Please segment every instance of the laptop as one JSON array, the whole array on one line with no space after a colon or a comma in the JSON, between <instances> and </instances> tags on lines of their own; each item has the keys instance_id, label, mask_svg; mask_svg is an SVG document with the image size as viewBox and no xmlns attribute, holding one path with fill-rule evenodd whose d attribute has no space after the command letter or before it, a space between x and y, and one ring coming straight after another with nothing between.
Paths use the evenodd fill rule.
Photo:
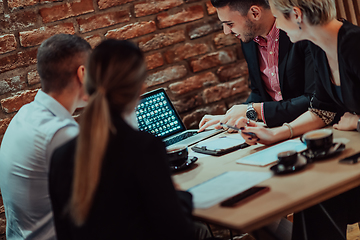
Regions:
<instances>
[{"instance_id":1,"label":"laptop","mask_svg":"<svg viewBox=\"0 0 360 240\"><path fill-rule=\"evenodd\" d=\"M188 146L222 132L222 130L209 130L199 133L197 129L187 130L179 115L170 100L167 94L163 88L160 88L147 93L143 94L136 109L136 116L138 123L138 127L140 131L146 131L162 139L166 146L169 146L175 144L188 145Z\"/></svg>"}]
</instances>

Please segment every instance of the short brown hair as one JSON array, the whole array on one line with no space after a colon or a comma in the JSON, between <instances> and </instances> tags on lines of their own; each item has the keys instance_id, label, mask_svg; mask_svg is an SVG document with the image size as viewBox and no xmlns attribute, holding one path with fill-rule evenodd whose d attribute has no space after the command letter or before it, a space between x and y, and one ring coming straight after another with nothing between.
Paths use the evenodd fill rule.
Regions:
<instances>
[{"instance_id":1,"label":"short brown hair","mask_svg":"<svg viewBox=\"0 0 360 240\"><path fill-rule=\"evenodd\" d=\"M91 51L91 47L87 41L78 36L67 34L56 34L44 41L39 47L37 55L37 70L41 80L42 90L47 93L52 92L61 92L68 84L72 77L76 76L78 67L86 64L87 58Z\"/></svg>"},{"instance_id":2,"label":"short brown hair","mask_svg":"<svg viewBox=\"0 0 360 240\"><path fill-rule=\"evenodd\" d=\"M233 11L237 11L241 13L241 15L246 16L251 6L255 5L263 7L265 9L269 9L269 6L267 0L211 0L212 5L216 8L221 8L227 6Z\"/></svg>"},{"instance_id":3,"label":"short brown hair","mask_svg":"<svg viewBox=\"0 0 360 240\"><path fill-rule=\"evenodd\" d=\"M335 18L336 18L336 8L334 0L270 0L278 10L283 13L284 17L288 19L290 16L290 12L292 11L293 7L297 7L301 9L301 10L307 18L311 25L321 25L326 23Z\"/></svg>"}]
</instances>

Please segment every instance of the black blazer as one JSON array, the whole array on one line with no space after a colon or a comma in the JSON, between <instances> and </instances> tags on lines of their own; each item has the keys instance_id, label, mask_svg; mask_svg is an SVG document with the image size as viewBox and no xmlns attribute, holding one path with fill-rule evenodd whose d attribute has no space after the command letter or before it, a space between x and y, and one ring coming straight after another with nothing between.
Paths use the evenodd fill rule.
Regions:
<instances>
[{"instance_id":1,"label":"black blazer","mask_svg":"<svg viewBox=\"0 0 360 240\"><path fill-rule=\"evenodd\" d=\"M49 176L49 182L50 196L53 208L56 232L59 240L84 239L88 240L123 239L160 239L167 240L171 239L182 240L194 239L194 231L191 213L192 209L192 195L187 192L176 192L172 183L164 144L158 139L147 133L134 130L120 118L115 118L114 123L118 134L111 136L101 172L101 177L88 218L84 226L76 227L72 222L66 209L69 200L73 175L74 156L76 145L76 138L55 151L52 158Z\"/></svg>"},{"instance_id":2,"label":"black blazer","mask_svg":"<svg viewBox=\"0 0 360 240\"><path fill-rule=\"evenodd\" d=\"M286 122L292 121L308 109L310 100L315 88L314 77L314 70L313 61L308 41L303 41L293 44L288 37L285 32L280 30L279 43L279 57L278 61L279 69L279 81L283 100L278 102L273 100L267 92L261 76L258 57L258 45L253 41L246 43L242 43L242 50L248 65L250 86L252 91L246 103L254 102L257 103L264 102L264 115L267 126L272 127L279 126Z\"/></svg>"},{"instance_id":3,"label":"black blazer","mask_svg":"<svg viewBox=\"0 0 360 240\"><path fill-rule=\"evenodd\" d=\"M343 25L340 29L338 35L338 50L339 71L340 77L342 101L336 93L336 86L330 81L331 72L325 52L320 48L313 44L311 48L315 62L317 80L315 97L312 104L314 108L335 112L338 114L336 121L346 112L360 114L360 62L359 58L360 54L360 47L359 43L360 37L360 27L354 25L343 19Z\"/></svg>"}]
</instances>

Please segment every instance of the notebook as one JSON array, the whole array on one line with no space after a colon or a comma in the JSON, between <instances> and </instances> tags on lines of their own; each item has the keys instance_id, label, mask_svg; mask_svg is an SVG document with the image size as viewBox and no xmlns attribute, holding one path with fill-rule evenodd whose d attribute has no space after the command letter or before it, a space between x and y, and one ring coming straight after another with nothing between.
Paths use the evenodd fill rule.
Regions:
<instances>
[{"instance_id":1,"label":"notebook","mask_svg":"<svg viewBox=\"0 0 360 240\"><path fill-rule=\"evenodd\" d=\"M147 93L143 94L136 109L136 115L138 123L138 127L140 131L146 131L157 137L159 137L164 141L166 146L169 146L174 144L191 145L221 132L223 130L209 130L199 133L197 129L187 130L179 115L170 100L167 94L163 88L160 88Z\"/></svg>"}]
</instances>

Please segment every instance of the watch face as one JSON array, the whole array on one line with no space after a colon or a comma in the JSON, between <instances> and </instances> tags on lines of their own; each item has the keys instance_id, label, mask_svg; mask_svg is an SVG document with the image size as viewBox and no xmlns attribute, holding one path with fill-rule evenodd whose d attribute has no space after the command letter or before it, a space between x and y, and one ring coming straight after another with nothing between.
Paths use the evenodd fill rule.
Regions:
<instances>
[{"instance_id":1,"label":"watch face","mask_svg":"<svg viewBox=\"0 0 360 240\"><path fill-rule=\"evenodd\" d=\"M246 117L251 120L256 121L257 119L257 114L255 110L248 110L246 113Z\"/></svg>"}]
</instances>

